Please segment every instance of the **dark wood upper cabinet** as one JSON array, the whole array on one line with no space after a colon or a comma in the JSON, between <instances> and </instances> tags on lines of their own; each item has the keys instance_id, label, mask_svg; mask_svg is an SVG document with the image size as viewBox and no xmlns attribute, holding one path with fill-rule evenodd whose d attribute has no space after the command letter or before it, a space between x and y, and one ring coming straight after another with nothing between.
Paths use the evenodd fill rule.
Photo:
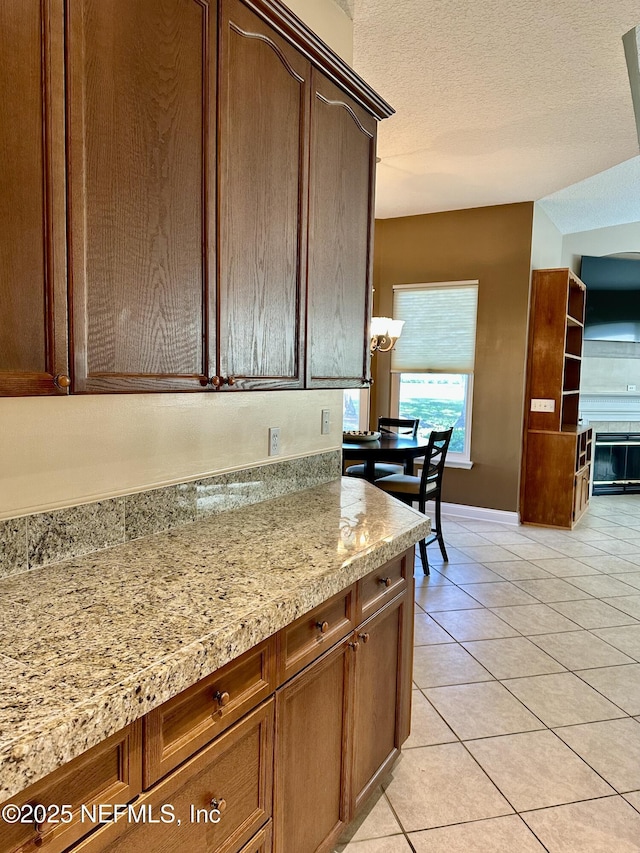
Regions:
<instances>
[{"instance_id":1,"label":"dark wood upper cabinet","mask_svg":"<svg viewBox=\"0 0 640 853\"><path fill-rule=\"evenodd\" d=\"M216 91L216 5L208 0L68 0L69 179L72 336L74 359L73 391L83 392L199 389L208 383L208 349L214 328L210 322L208 292L214 274L214 205L210 203L215 187L215 110L210 107Z\"/></svg>"},{"instance_id":2,"label":"dark wood upper cabinet","mask_svg":"<svg viewBox=\"0 0 640 853\"><path fill-rule=\"evenodd\" d=\"M68 386L64 174L64 29L62 0L22 0L0 3L0 195L0 395L65 394Z\"/></svg>"},{"instance_id":3,"label":"dark wood upper cabinet","mask_svg":"<svg viewBox=\"0 0 640 853\"><path fill-rule=\"evenodd\" d=\"M368 332L371 282L374 174L375 166L376 120L322 74L314 69L312 77L309 216L307 352L306 387L347 387L366 383L369 373Z\"/></svg>"},{"instance_id":4,"label":"dark wood upper cabinet","mask_svg":"<svg viewBox=\"0 0 640 853\"><path fill-rule=\"evenodd\" d=\"M0 395L82 393L353 387L367 382L376 122L393 111L279 0L0 0Z\"/></svg>"},{"instance_id":5,"label":"dark wood upper cabinet","mask_svg":"<svg viewBox=\"0 0 640 853\"><path fill-rule=\"evenodd\" d=\"M235 388L279 388L304 386L304 259L306 247L306 194L307 188L310 63L260 18L238 0L222 0L219 57L219 114L218 187L219 266L218 295L219 328L218 375L233 378Z\"/></svg>"}]
</instances>

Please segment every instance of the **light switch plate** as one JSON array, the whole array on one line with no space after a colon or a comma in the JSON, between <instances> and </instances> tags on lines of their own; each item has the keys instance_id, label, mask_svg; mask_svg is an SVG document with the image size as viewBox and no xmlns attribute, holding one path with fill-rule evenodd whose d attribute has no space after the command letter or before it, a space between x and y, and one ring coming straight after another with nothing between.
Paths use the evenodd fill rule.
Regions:
<instances>
[{"instance_id":1,"label":"light switch plate","mask_svg":"<svg viewBox=\"0 0 640 853\"><path fill-rule=\"evenodd\" d=\"M324 435L330 435L330 409L322 409L321 434Z\"/></svg>"},{"instance_id":2,"label":"light switch plate","mask_svg":"<svg viewBox=\"0 0 640 853\"><path fill-rule=\"evenodd\" d=\"M530 408L530 412L555 412L555 400L551 399L531 399Z\"/></svg>"}]
</instances>

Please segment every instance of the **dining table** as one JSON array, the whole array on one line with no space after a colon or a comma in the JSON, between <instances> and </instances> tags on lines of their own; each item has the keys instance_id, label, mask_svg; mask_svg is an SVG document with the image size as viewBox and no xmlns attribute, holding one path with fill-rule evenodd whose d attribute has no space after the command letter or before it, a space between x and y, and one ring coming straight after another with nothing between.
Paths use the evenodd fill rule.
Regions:
<instances>
[{"instance_id":1,"label":"dining table","mask_svg":"<svg viewBox=\"0 0 640 853\"><path fill-rule=\"evenodd\" d=\"M411 472L411 462L416 458L424 455L428 446L429 438L420 436L414 437L391 434L383 434L376 440L363 440L348 436L343 436L342 451L343 461L359 461L364 463L365 469L365 478L372 483L376 480L375 469L376 462L388 462L406 465L408 472Z\"/></svg>"}]
</instances>

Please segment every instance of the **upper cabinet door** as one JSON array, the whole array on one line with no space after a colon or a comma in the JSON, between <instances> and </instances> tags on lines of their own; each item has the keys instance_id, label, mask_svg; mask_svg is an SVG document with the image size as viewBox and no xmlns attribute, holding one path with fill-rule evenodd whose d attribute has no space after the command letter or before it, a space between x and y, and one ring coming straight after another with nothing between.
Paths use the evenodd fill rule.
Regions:
<instances>
[{"instance_id":1,"label":"upper cabinet door","mask_svg":"<svg viewBox=\"0 0 640 853\"><path fill-rule=\"evenodd\" d=\"M68 386L66 291L64 173L64 91L63 87L64 31L62 0L21 0L17 2L0 2L0 203L0 395L65 394Z\"/></svg>"},{"instance_id":2,"label":"upper cabinet door","mask_svg":"<svg viewBox=\"0 0 640 853\"><path fill-rule=\"evenodd\" d=\"M74 392L196 390L208 384L208 349L215 326L209 322L208 283L213 281L214 207L210 202L215 186L215 125L216 5L208 0L67 0L69 18L67 47L70 130L69 171L72 344L74 359Z\"/></svg>"},{"instance_id":3,"label":"upper cabinet door","mask_svg":"<svg viewBox=\"0 0 640 853\"><path fill-rule=\"evenodd\" d=\"M295 388L303 386L304 314L304 261L306 249L306 211L310 62L238 0L222 0L219 69L219 217L219 287L218 291L219 335L218 366L225 387L229 387L229 376L234 388Z\"/></svg>"},{"instance_id":4,"label":"upper cabinet door","mask_svg":"<svg viewBox=\"0 0 640 853\"><path fill-rule=\"evenodd\" d=\"M373 208L373 185L375 162L376 120L320 73L314 70L312 82L309 218L307 354L307 387L347 387L366 383L369 373L368 332L371 283Z\"/></svg>"}]
</instances>

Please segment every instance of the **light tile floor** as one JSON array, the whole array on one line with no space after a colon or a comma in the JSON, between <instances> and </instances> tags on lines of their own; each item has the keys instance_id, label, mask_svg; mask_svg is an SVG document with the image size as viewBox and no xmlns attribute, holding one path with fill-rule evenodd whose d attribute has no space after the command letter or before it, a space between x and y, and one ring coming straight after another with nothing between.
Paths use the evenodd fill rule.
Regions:
<instances>
[{"instance_id":1,"label":"light tile floor","mask_svg":"<svg viewBox=\"0 0 640 853\"><path fill-rule=\"evenodd\" d=\"M574 532L525 526L517 529L494 523L446 519L444 525L449 561L444 565L437 546L430 546L431 576L425 577L416 559L416 624L412 734L391 774L345 834L336 850L345 853L611 853L640 851L640 495L596 497Z\"/></svg>"}]
</instances>

